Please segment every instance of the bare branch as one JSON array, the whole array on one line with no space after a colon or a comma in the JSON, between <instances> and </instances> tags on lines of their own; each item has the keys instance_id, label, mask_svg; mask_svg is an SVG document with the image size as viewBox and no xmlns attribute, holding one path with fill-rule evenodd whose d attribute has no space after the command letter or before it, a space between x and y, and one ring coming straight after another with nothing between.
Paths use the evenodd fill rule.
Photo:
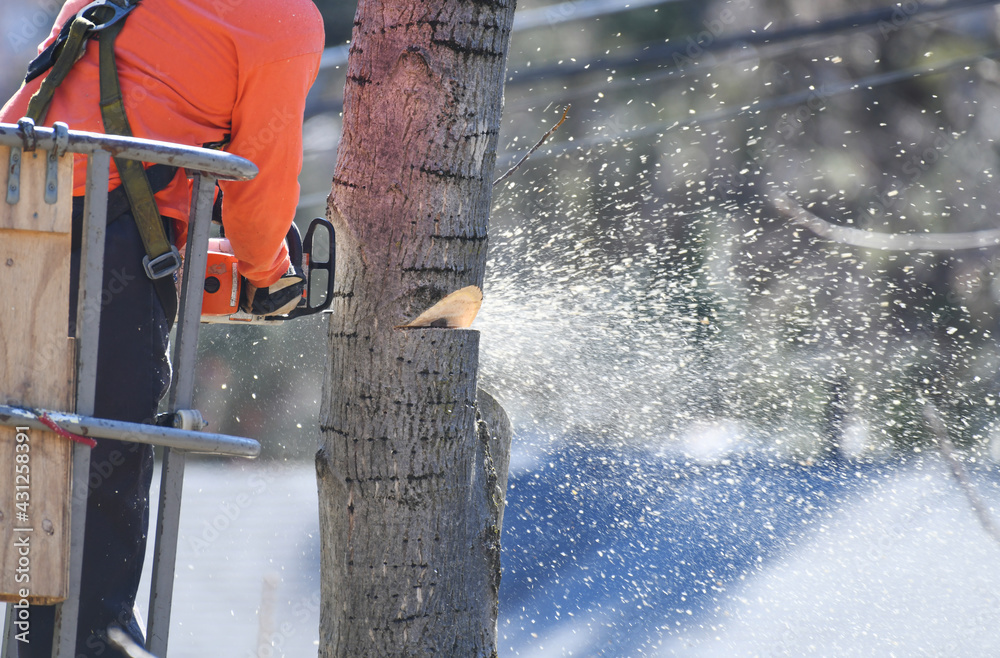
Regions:
<instances>
[{"instance_id":1,"label":"bare branch","mask_svg":"<svg viewBox=\"0 0 1000 658\"><path fill-rule=\"evenodd\" d=\"M795 223L809 229L819 236L838 243L871 249L895 251L950 251L985 248L1000 245L1000 230L989 230L954 233L926 233L918 234L882 233L835 225L822 219L781 193L771 195L772 204Z\"/></svg>"},{"instance_id":2,"label":"bare branch","mask_svg":"<svg viewBox=\"0 0 1000 658\"><path fill-rule=\"evenodd\" d=\"M494 181L493 185L495 186L508 178L563 124L572 105L567 105L560 120L539 139L537 143L515 164L500 177Z\"/></svg>"},{"instance_id":3,"label":"bare branch","mask_svg":"<svg viewBox=\"0 0 1000 658\"><path fill-rule=\"evenodd\" d=\"M990 510L977 493L961 462L955 454L953 445L948 436L947 429L936 407L930 403L925 403L923 411L924 417L935 436L939 451L950 470L953 477L965 494L982 527L991 538L1000 543L1000 529L993 520Z\"/></svg>"}]
</instances>

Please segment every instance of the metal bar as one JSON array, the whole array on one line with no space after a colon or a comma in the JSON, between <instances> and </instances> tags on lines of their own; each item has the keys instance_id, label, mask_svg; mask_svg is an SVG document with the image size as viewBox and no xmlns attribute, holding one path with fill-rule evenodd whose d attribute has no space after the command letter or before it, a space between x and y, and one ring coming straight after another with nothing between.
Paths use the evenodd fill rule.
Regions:
<instances>
[{"instance_id":1,"label":"metal bar","mask_svg":"<svg viewBox=\"0 0 1000 658\"><path fill-rule=\"evenodd\" d=\"M35 411L44 412L53 422L70 432L95 439L106 439L165 446L189 452L244 457L255 457L259 455L260 445L257 441L247 438L119 421L47 410L28 410L12 406L0 405L0 425L19 425L50 432L48 427L37 418Z\"/></svg>"},{"instance_id":2,"label":"metal bar","mask_svg":"<svg viewBox=\"0 0 1000 658\"><path fill-rule=\"evenodd\" d=\"M252 162L241 157L222 151L197 147L189 147L160 141L70 130L64 144L68 152L94 154L100 151L108 152L117 157L185 168L190 172L203 172L220 179L231 180L249 180L256 176L258 169ZM15 147L23 146L22 133L18 125L0 123L0 145ZM53 128L38 127L34 129L38 149L51 150L57 143L57 134Z\"/></svg>"},{"instance_id":3,"label":"metal bar","mask_svg":"<svg viewBox=\"0 0 1000 658\"><path fill-rule=\"evenodd\" d=\"M75 331L77 350L77 371L76 410L83 415L93 415L95 404L102 287L110 158L109 152L101 151L92 154L88 160L87 183L83 217L80 277ZM73 453L69 581L68 598L56 607L53 654L57 658L71 658L76 655L76 640L79 609L90 456L90 449L83 445L75 445ZM61 133L59 141L64 141L65 133Z\"/></svg>"},{"instance_id":4,"label":"metal bar","mask_svg":"<svg viewBox=\"0 0 1000 658\"><path fill-rule=\"evenodd\" d=\"M3 631L2 646L0 646L0 657L5 658L18 658L17 642L15 638L14 615L15 610L12 603L7 603L5 607L4 624Z\"/></svg>"},{"instance_id":5,"label":"metal bar","mask_svg":"<svg viewBox=\"0 0 1000 658\"><path fill-rule=\"evenodd\" d=\"M183 292L181 296L175 356L176 375L171 388L168 410L174 411L191 408L195 381L194 376L203 292L203 275L207 261L206 245L210 234L210 222L216 181L213 177L194 175L191 213L182 281ZM168 639L185 458L185 453L165 447L162 466L160 498L153 569L147 648L153 655L167 656Z\"/></svg>"},{"instance_id":6,"label":"metal bar","mask_svg":"<svg viewBox=\"0 0 1000 658\"><path fill-rule=\"evenodd\" d=\"M56 605L55 622L53 634L53 657L58 658L72 658L76 656L76 642L81 591L84 540L90 459L90 447L83 445L74 445L73 450L70 544L69 585L67 598L61 603Z\"/></svg>"},{"instance_id":7,"label":"metal bar","mask_svg":"<svg viewBox=\"0 0 1000 658\"><path fill-rule=\"evenodd\" d=\"M175 361L176 374L170 394L169 411L191 408L193 398L198 337L203 296L204 274L207 263L207 246L210 233L211 212L214 199L215 179L195 174L193 182L191 216L182 279L183 292L180 300Z\"/></svg>"},{"instance_id":8,"label":"metal bar","mask_svg":"<svg viewBox=\"0 0 1000 658\"><path fill-rule=\"evenodd\" d=\"M102 151L89 156L86 192L83 217L83 242L80 257L80 291L76 313L77 383L76 412L83 415L93 415L96 392L97 365L102 297L104 253L106 233L110 154Z\"/></svg>"},{"instance_id":9,"label":"metal bar","mask_svg":"<svg viewBox=\"0 0 1000 658\"><path fill-rule=\"evenodd\" d=\"M166 656L172 601L183 479L186 452L164 448L161 469L161 483L148 617L149 621L146 642L146 650L158 656Z\"/></svg>"}]
</instances>

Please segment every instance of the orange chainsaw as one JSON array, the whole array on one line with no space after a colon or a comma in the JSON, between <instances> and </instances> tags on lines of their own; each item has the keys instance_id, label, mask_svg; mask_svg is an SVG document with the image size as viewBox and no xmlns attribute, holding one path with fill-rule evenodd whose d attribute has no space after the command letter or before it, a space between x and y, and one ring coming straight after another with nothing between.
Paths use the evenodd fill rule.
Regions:
<instances>
[{"instance_id":1,"label":"orange chainsaw","mask_svg":"<svg viewBox=\"0 0 1000 658\"><path fill-rule=\"evenodd\" d=\"M241 289L244 281L237 271L237 258L233 253L229 240L224 237L210 239L205 276L201 323L269 324L327 311L332 302L333 295L335 260L335 234L332 224L324 218L316 218L310 224L303 240L293 222L286 236L286 242L291 263L303 272L306 282L301 301L290 313L280 316L259 316L240 310ZM314 247L321 244L327 247L325 260L317 260L313 253ZM323 286L325 294L317 301Z\"/></svg>"}]
</instances>

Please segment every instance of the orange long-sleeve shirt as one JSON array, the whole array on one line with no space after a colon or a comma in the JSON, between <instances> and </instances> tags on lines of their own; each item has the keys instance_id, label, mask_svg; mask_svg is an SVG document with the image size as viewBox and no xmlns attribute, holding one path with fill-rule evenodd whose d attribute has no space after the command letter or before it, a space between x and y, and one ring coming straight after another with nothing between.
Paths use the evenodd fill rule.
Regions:
<instances>
[{"instance_id":1,"label":"orange long-sleeve shirt","mask_svg":"<svg viewBox=\"0 0 1000 658\"><path fill-rule=\"evenodd\" d=\"M134 136L196 146L230 140L225 150L253 161L261 173L250 182L223 182L225 231L238 258L240 273L259 287L270 285L285 272L289 264L283 239L294 216L299 194L298 177L302 164L301 130L306 95L316 76L324 43L323 18L310 0L143 0L129 16L115 46L125 106ZM45 124L61 121L78 130L104 133L99 104L98 46L92 41L55 94ZM156 196L161 213L176 220L178 245L184 244L190 200L190 183L180 171L170 185ZM13 124L26 113L28 101L41 83L43 75L22 87L0 112L0 121ZM69 0L64 6L48 39L40 47L40 52L54 40L63 24L92 0ZM85 192L86 157L77 155L74 173L74 196ZM112 188L120 183L112 164Z\"/></svg>"}]
</instances>

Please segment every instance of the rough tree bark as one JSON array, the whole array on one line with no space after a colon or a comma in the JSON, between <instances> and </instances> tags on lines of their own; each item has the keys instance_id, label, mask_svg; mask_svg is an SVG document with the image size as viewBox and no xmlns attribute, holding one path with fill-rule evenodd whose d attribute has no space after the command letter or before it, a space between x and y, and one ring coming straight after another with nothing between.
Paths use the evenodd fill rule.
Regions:
<instances>
[{"instance_id":1,"label":"rough tree bark","mask_svg":"<svg viewBox=\"0 0 1000 658\"><path fill-rule=\"evenodd\" d=\"M515 0L361 0L356 17L345 95L344 126L327 214L337 227L338 282L329 333L330 359L321 418L323 441L317 456L322 544L322 596L320 656L424 655L495 656L500 535L509 446L509 426L498 404L477 390L478 333L469 329L396 329L449 293L469 285L482 286L486 261L487 229L507 52Z\"/></svg>"}]
</instances>

